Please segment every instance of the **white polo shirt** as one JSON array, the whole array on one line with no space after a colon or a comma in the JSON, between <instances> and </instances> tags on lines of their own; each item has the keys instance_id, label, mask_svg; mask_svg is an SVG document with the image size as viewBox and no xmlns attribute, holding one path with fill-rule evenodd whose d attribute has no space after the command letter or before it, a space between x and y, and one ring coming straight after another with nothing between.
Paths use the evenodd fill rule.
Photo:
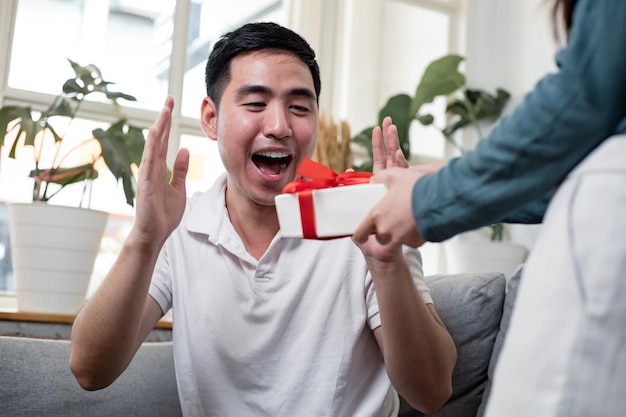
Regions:
<instances>
[{"instance_id":1,"label":"white polo shirt","mask_svg":"<svg viewBox=\"0 0 626 417\"><path fill-rule=\"evenodd\" d=\"M225 206L225 175L208 191L190 197L182 224L168 239L157 262L149 292L165 312L172 308L175 364L181 404L185 416L333 416L390 416L397 412L398 398L388 379L380 351L372 332L380 323L376 294L361 251L349 238L322 241L282 238L279 231L264 255L258 261L248 253L230 222ZM416 284L425 302L433 303L424 281L419 251L409 249L409 260Z\"/></svg>"}]
</instances>

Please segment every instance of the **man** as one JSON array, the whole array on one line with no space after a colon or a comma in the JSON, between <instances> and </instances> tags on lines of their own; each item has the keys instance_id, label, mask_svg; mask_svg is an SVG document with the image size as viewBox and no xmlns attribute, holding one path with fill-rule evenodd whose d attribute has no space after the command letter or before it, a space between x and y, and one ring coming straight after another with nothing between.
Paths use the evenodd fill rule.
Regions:
<instances>
[{"instance_id":1,"label":"man","mask_svg":"<svg viewBox=\"0 0 626 417\"><path fill-rule=\"evenodd\" d=\"M186 200L184 183L189 153L182 149L175 160L171 182L167 183L165 158L173 101L168 98L163 112L149 133L139 175L136 219L119 258L103 283L78 316L73 327L71 368L82 387L92 390L110 385L123 371L150 330L168 309L173 308L173 338L178 387L184 415L291 416L305 414L340 416L369 415L391 416L397 414L398 398L394 388L417 408L430 412L442 405L451 393L451 373L457 357L454 344L435 311L421 275L421 260L416 250L405 258L400 245L379 245L374 238L358 247L348 238L325 241L281 238L273 198L295 177L298 164L313 153L316 135L320 86L318 67L311 47L297 34L276 24L248 24L223 36L209 56L206 73L207 95L202 104L201 124L209 139L216 140L227 173L208 191ZM377 168L406 165L406 161L384 155L381 130L376 131ZM396 129L388 123L383 127L385 144L392 150L398 148Z\"/></svg>"}]
</instances>

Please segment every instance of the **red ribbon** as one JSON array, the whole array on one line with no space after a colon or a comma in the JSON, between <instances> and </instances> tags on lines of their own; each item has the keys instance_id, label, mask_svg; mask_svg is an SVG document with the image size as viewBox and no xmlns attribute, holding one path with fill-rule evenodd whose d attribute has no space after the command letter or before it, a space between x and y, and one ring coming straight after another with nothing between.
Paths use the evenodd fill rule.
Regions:
<instances>
[{"instance_id":1,"label":"red ribbon","mask_svg":"<svg viewBox=\"0 0 626 417\"><path fill-rule=\"evenodd\" d=\"M315 215L313 199L313 191L319 189L369 183L372 173L368 172L351 172L337 173L330 168L322 164L316 162L306 157L299 166L295 172L305 178L299 178L287 184L282 190L283 193L298 193L300 207L301 221L304 238L318 238L315 225Z\"/></svg>"}]
</instances>

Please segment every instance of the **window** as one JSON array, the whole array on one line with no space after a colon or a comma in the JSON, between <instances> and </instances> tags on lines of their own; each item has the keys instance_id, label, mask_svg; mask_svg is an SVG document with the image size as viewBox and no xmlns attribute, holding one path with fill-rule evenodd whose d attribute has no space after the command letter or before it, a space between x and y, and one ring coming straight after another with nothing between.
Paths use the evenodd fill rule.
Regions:
<instances>
[{"instance_id":1,"label":"window","mask_svg":"<svg viewBox=\"0 0 626 417\"><path fill-rule=\"evenodd\" d=\"M194 139L200 156L205 153L196 143L201 142L211 148L198 123L200 103L205 95L204 68L209 51L217 37L226 31L243 23L256 20L273 20L282 23L285 15L282 1L264 0L175 1L171 0L150 1L146 0L15 0L2 4L8 13L3 15L8 27L14 27L11 45L3 46L12 53L5 55L7 72L7 84L2 86L1 101L38 105L43 108L58 93L63 81L73 75L66 58L72 59L82 65L93 63L101 69L106 79L115 82L115 89L137 96L138 102L124 102L125 111L131 123L148 128L156 118L168 94L174 96L176 103L172 132L171 159L185 136L190 141ZM14 183L13 178L25 178L21 174L29 169L12 160L5 160L2 169L10 172L2 176L4 180L0 189L0 200L10 201L28 199L27 187ZM91 207L117 213L132 214L132 209L125 204L123 198L117 199L107 197L101 203L95 202ZM56 199L55 203L72 204L73 196L64 191ZM195 173L204 172L209 175L203 182L212 181L219 172L215 170L208 171L193 167ZM95 103L91 113L102 112ZM33 36L33 28L46 37ZM193 157L192 161L202 161L201 157ZM90 124L87 115L84 123Z\"/></svg>"},{"instance_id":2,"label":"window","mask_svg":"<svg viewBox=\"0 0 626 417\"><path fill-rule=\"evenodd\" d=\"M101 69L106 79L116 83L115 88L138 97L137 103L124 103L124 112L131 123L148 128L157 117L166 95L172 95L177 103L174 112L168 160L172 161L179 145L191 150L191 163L188 184L188 192L206 189L223 170L215 144L206 138L199 125L199 107L205 94L204 65L213 44L219 35L246 22L273 21L289 26L304 36L316 50L322 71L321 109L334 118L349 121L353 133L375 122L378 110L392 93L413 91L426 63L451 51L459 52L464 0L102 0L5 0L0 3L0 103L27 105L43 110L64 80L73 75L66 57L84 65L92 62ZM126 205L121 190L106 173L101 173L91 207L111 212L115 218L110 229L117 239L124 239L122 221L132 222L133 209ZM0 201L23 201L31 198L27 174L32 167L7 157L8 150L3 148L0 161ZM11 290L9 255L10 246L2 233L6 218L0 209L0 291ZM85 106L81 122L90 130L115 117L99 103L93 102ZM431 157L443 157L441 146L426 138L429 132L417 132L412 147L416 153ZM97 262L101 271L111 262L114 245L108 240L106 252ZM68 190L58 196L57 203L75 205L76 197Z\"/></svg>"},{"instance_id":3,"label":"window","mask_svg":"<svg viewBox=\"0 0 626 417\"><path fill-rule=\"evenodd\" d=\"M157 117L167 95L173 95L177 104L173 120L171 143L171 158L180 145L187 147L192 151L188 192L206 189L223 170L215 144L204 136L198 121L201 101L205 95L204 68L208 54L217 37L228 30L249 21L272 20L284 24L284 3L279 0L238 0L192 1L158 0L10 0L1 3L0 28L12 28L10 36L3 36L0 45L2 63L0 93L2 104L20 104L43 110L60 91L62 83L73 74L66 57L84 65L91 63L100 68L106 80L116 82L112 89L134 95L138 102L123 102L124 112L132 124L148 128ZM133 209L125 203L121 188L110 173L101 171L93 187L91 207L112 213L95 268L91 288L95 288L110 266L132 222ZM32 185L27 173L32 169L30 158L8 159L8 147L4 147L0 166L0 201L30 201ZM0 207L0 291L13 292L15 287L11 270L6 207L3 203ZM71 127L89 132L113 116L97 103L92 103L74 123ZM80 187L69 186L50 202L78 206ZM40 36L33 36L35 30Z\"/></svg>"}]
</instances>

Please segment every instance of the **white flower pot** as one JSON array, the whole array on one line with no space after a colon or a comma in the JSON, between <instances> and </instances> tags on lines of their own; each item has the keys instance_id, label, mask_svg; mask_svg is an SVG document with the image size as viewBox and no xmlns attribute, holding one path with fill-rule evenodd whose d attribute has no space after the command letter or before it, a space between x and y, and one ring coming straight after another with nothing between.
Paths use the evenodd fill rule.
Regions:
<instances>
[{"instance_id":1,"label":"white flower pot","mask_svg":"<svg viewBox=\"0 0 626 417\"><path fill-rule=\"evenodd\" d=\"M73 315L77 313L84 303L94 265L109 215L105 212L80 208L59 206L36 202L37 203L9 203L9 229L12 253L12 260L17 292L17 305L19 311Z\"/></svg>"},{"instance_id":2,"label":"white flower pot","mask_svg":"<svg viewBox=\"0 0 626 417\"><path fill-rule=\"evenodd\" d=\"M446 272L450 274L460 273L495 272L502 272L507 278L514 272L516 268L526 260L528 253L527 247L508 242L470 240L453 239L444 243L446 266Z\"/></svg>"}]
</instances>

